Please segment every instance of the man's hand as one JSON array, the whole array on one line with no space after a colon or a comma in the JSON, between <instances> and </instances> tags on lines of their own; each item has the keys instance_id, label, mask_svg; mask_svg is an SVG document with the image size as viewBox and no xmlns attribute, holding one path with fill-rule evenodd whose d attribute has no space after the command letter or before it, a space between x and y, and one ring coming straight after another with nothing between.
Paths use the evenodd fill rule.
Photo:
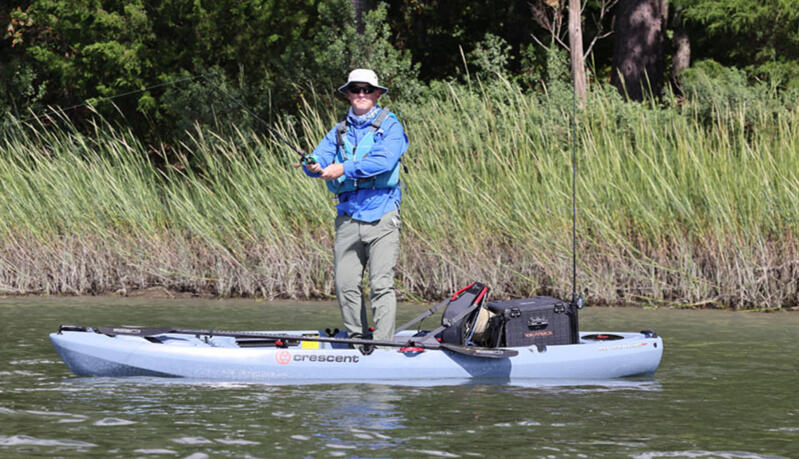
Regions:
<instances>
[{"instance_id":1,"label":"man's hand","mask_svg":"<svg viewBox=\"0 0 799 459\"><path fill-rule=\"evenodd\" d=\"M300 166L305 165L307 170L311 173L318 173L322 170L319 165L315 156L306 154L304 150L298 150L302 157L301 162L299 163L294 163L293 166L298 169Z\"/></svg>"},{"instance_id":2,"label":"man's hand","mask_svg":"<svg viewBox=\"0 0 799 459\"><path fill-rule=\"evenodd\" d=\"M318 173L322 172L322 169L319 163L313 162L315 163L307 164L305 165L306 169L311 173ZM303 164L297 163L294 164L295 167L299 167Z\"/></svg>"},{"instance_id":3,"label":"man's hand","mask_svg":"<svg viewBox=\"0 0 799 459\"><path fill-rule=\"evenodd\" d=\"M323 169L320 168L321 174L320 178L321 178L327 181L334 180L338 178L344 174L344 169L342 163L334 163L329 165ZM319 168L318 163L313 165Z\"/></svg>"}]
</instances>

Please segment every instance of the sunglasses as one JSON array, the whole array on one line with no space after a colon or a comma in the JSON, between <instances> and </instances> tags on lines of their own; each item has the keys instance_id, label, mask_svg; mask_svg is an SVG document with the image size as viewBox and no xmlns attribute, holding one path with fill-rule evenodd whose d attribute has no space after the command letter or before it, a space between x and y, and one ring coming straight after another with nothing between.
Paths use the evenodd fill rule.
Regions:
<instances>
[{"instance_id":1,"label":"sunglasses","mask_svg":"<svg viewBox=\"0 0 799 459\"><path fill-rule=\"evenodd\" d=\"M376 88L375 88L371 86L349 86L346 91L352 94L358 94L362 93L366 94L370 94L374 92Z\"/></svg>"}]
</instances>

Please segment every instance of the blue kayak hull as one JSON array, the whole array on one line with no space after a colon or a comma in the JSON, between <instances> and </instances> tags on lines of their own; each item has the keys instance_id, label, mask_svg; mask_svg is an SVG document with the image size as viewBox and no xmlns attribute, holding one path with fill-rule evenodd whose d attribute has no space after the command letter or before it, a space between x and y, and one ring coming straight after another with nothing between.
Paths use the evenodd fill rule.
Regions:
<instances>
[{"instance_id":1,"label":"blue kayak hull","mask_svg":"<svg viewBox=\"0 0 799 459\"><path fill-rule=\"evenodd\" d=\"M272 384L318 383L347 381L356 382L433 382L475 380L511 381L520 380L599 380L654 374L661 360L663 349L662 338L642 333L613 333L622 339L599 341L584 339L597 333L584 332L580 344L514 348L519 355L500 359L470 356L441 349L418 351L402 351L397 348L378 349L366 356L354 348L333 348L330 344L305 341L299 345L286 348L264 347L239 347L234 338L168 334L152 339L136 336L111 336L91 331L63 331L49 335L53 345L66 364L76 375L116 377L147 376L236 381L254 381ZM279 332L303 335L309 332Z\"/></svg>"}]
</instances>

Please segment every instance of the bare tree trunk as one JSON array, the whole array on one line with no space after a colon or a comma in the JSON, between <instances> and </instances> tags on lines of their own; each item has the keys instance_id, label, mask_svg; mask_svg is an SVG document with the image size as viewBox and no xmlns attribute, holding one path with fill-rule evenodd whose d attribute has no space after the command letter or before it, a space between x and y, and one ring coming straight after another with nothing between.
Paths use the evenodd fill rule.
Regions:
<instances>
[{"instance_id":1,"label":"bare tree trunk","mask_svg":"<svg viewBox=\"0 0 799 459\"><path fill-rule=\"evenodd\" d=\"M574 88L578 101L579 107L584 108L586 100L586 77L583 52L583 42L581 22L581 0L569 0L569 23L568 21L571 61L571 65L574 83Z\"/></svg>"},{"instance_id":2,"label":"bare tree trunk","mask_svg":"<svg viewBox=\"0 0 799 459\"><path fill-rule=\"evenodd\" d=\"M369 0L351 0L355 14L356 28L358 34L363 34L365 25L364 24L363 17L369 9Z\"/></svg>"},{"instance_id":3,"label":"bare tree trunk","mask_svg":"<svg viewBox=\"0 0 799 459\"><path fill-rule=\"evenodd\" d=\"M626 94L630 99L640 101L650 92L655 95L659 95L663 85L663 64L666 12L663 7L666 1L662 0L620 0L616 17L616 39L614 44L613 63L611 82L622 94Z\"/></svg>"},{"instance_id":4,"label":"bare tree trunk","mask_svg":"<svg viewBox=\"0 0 799 459\"><path fill-rule=\"evenodd\" d=\"M672 76L675 80L679 77L679 73L690 67L691 53L691 46L689 37L685 29L680 29L676 30L673 39L674 49Z\"/></svg>"},{"instance_id":5,"label":"bare tree trunk","mask_svg":"<svg viewBox=\"0 0 799 459\"><path fill-rule=\"evenodd\" d=\"M690 67L691 53L691 46L689 37L687 32L681 23L681 12L678 8L671 22L674 30L674 34L672 42L674 50L673 54L672 65L671 83L673 89L678 95L682 95L682 90L679 77L680 73Z\"/></svg>"}]
</instances>

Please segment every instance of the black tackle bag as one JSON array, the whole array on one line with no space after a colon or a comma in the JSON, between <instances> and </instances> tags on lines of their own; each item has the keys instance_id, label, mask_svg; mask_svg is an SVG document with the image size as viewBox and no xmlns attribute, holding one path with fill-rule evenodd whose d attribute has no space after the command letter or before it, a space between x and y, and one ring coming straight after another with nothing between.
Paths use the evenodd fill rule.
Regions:
<instances>
[{"instance_id":1,"label":"black tackle bag","mask_svg":"<svg viewBox=\"0 0 799 459\"><path fill-rule=\"evenodd\" d=\"M579 342L578 319L578 310L574 304L556 298L545 296L538 297L503 301L489 302L486 307L492 314L490 327L492 334L489 346L516 347L536 345L551 345L574 344Z\"/></svg>"},{"instance_id":2,"label":"black tackle bag","mask_svg":"<svg viewBox=\"0 0 799 459\"><path fill-rule=\"evenodd\" d=\"M450 344L461 345L467 345L472 337L474 330L474 324L481 310L481 306L486 299L489 288L485 285L478 282L474 282L455 293L449 302L442 316L442 326L446 328L438 335L442 342Z\"/></svg>"}]
</instances>

